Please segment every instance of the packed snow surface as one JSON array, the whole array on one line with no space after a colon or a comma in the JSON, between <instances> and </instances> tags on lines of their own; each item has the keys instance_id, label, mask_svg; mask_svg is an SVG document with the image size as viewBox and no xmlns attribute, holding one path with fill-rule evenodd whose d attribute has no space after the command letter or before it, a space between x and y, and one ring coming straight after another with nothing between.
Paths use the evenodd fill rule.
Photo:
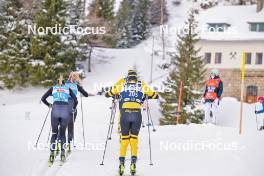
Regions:
<instances>
[{"instance_id":1,"label":"packed snow surface","mask_svg":"<svg viewBox=\"0 0 264 176\"><path fill-rule=\"evenodd\" d=\"M111 100L101 96L83 98L85 135L87 148L83 150L83 144L80 105L78 108L78 116L75 125L75 140L77 147L67 159L67 161L61 168L57 162L49 169L47 163L49 153L48 149L42 146L46 143L50 126L50 117L45 125L38 150L33 147L48 110L43 104L39 104L39 100L45 89L26 89L13 92L1 91L1 106L0 111L1 117L0 134L0 156L2 161L0 167L0 175L14 176L18 175L25 176L42 176L59 175L63 176L82 175L91 175L95 173L99 176L103 176L116 175L118 166L119 144L119 136L117 132L117 121L116 119L113 135L113 139L109 141L104 166L100 166L110 115L110 110ZM141 129L140 136L138 171L138 175L149 175L158 176L162 175L171 176L178 174L187 176L198 175L210 176L213 172L215 176L222 175L232 176L236 175L243 176L263 176L263 132L256 130L256 124L254 110L254 105L244 104L244 116L243 135L238 135L239 115L239 109L240 103L231 98L224 98L219 111L219 126L209 124L195 125L196 124L173 126L158 126L157 120L161 116L157 112L157 102L153 101L150 107L157 131L151 133L153 161L154 165L149 166L149 157L148 134L147 127ZM146 112L142 112L145 125L147 122ZM259 124L262 124L263 117L258 117ZM257 109L260 108L258 104Z\"/></svg>"}]
</instances>

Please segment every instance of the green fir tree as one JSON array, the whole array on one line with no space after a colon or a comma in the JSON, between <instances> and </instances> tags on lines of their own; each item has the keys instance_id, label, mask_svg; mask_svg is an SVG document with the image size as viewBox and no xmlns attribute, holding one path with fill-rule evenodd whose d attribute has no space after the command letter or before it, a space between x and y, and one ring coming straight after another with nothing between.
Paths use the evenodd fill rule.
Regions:
<instances>
[{"instance_id":1,"label":"green fir tree","mask_svg":"<svg viewBox=\"0 0 264 176\"><path fill-rule=\"evenodd\" d=\"M92 4L91 2L90 11L90 15L94 15L99 18L103 18L108 20L112 20L114 17L114 10L115 0L93 0Z\"/></svg>"},{"instance_id":2,"label":"green fir tree","mask_svg":"<svg viewBox=\"0 0 264 176\"><path fill-rule=\"evenodd\" d=\"M177 48L178 52L178 57L171 57L171 70L169 75L167 79L163 84L168 88L167 92L161 93L161 100L160 104L162 116L160 120L160 125L170 125L176 123L176 114L180 113L180 123L199 123L202 121L203 115L202 111L197 109L196 106L195 101L201 98L203 93L202 88L204 82L205 68L205 64L203 60L199 55L199 49L195 48L195 44L199 41L198 34L194 32L196 31L197 23L195 20L195 14L192 10L186 24L186 29L187 33L184 33L178 36L178 44ZM180 82L181 80L183 85L182 92L182 111L177 113L178 105L178 101L180 86Z\"/></svg>"},{"instance_id":3,"label":"green fir tree","mask_svg":"<svg viewBox=\"0 0 264 176\"><path fill-rule=\"evenodd\" d=\"M6 0L0 10L0 22L1 24L0 31L0 79L6 88L11 89L17 86L25 86L29 83L28 79L30 72L29 56L30 44L30 37L27 33L27 24L30 20L27 15L27 11L22 8L22 4L17 0Z\"/></svg>"},{"instance_id":4,"label":"green fir tree","mask_svg":"<svg viewBox=\"0 0 264 176\"><path fill-rule=\"evenodd\" d=\"M109 48L113 48L116 47L116 35L114 19L115 20L114 6L116 1L114 0L93 0L91 4L90 5L89 12L88 21L86 24L87 26L96 28L97 27L104 27L105 31L106 32L102 35L90 35L88 40L86 36L86 41L88 41L88 43L92 43L90 45Z\"/></svg>"},{"instance_id":5,"label":"green fir tree","mask_svg":"<svg viewBox=\"0 0 264 176\"><path fill-rule=\"evenodd\" d=\"M148 15L149 7L149 0L125 0L123 1L122 1L118 12L116 18L116 25L118 38L117 41L117 46L121 48L128 48L136 45L140 43L141 41L146 39L149 32L149 13Z\"/></svg>"},{"instance_id":6,"label":"green fir tree","mask_svg":"<svg viewBox=\"0 0 264 176\"><path fill-rule=\"evenodd\" d=\"M62 0L44 0L41 5L41 10L36 14L35 21L37 28L42 28L46 29L46 33L34 35L31 41L32 46L31 47L32 58L34 61L32 65L32 69L33 75L31 75L32 85L41 85L48 86L52 85L57 78L59 74L66 74L70 71L75 70L75 59L77 54L73 47L70 47L68 43L66 42L67 38L62 32L54 32L55 30L59 31L59 28L65 27L67 17L66 12L66 3ZM50 27L54 28L54 31L48 30Z\"/></svg>"},{"instance_id":7,"label":"green fir tree","mask_svg":"<svg viewBox=\"0 0 264 176\"><path fill-rule=\"evenodd\" d=\"M66 0L66 17L65 25L69 27L70 26L72 26L75 30L82 25L84 14L85 4L83 0ZM83 42L84 37L85 36L77 33L77 32L73 32L63 36L63 42L66 46L69 52L70 50L72 54L76 56L76 60L85 60L86 58L86 54L89 47L89 45L87 42Z\"/></svg>"},{"instance_id":8,"label":"green fir tree","mask_svg":"<svg viewBox=\"0 0 264 176\"><path fill-rule=\"evenodd\" d=\"M153 26L157 26L161 25L161 17L162 15L161 8L163 5L163 21L165 24L168 20L168 15L166 2L168 1L165 0L152 0L150 6L150 24Z\"/></svg>"},{"instance_id":9,"label":"green fir tree","mask_svg":"<svg viewBox=\"0 0 264 176\"><path fill-rule=\"evenodd\" d=\"M141 41L146 39L149 31L149 16L148 12L150 3L149 4L149 0L138 0L137 2L136 0L135 11L133 15L132 28L132 40L136 42L134 43L137 44Z\"/></svg>"},{"instance_id":10,"label":"green fir tree","mask_svg":"<svg viewBox=\"0 0 264 176\"><path fill-rule=\"evenodd\" d=\"M118 37L118 41L117 46L121 48L125 48L130 47L131 35L132 35L131 31L132 25L131 27L132 7L132 0L125 0L121 2L119 10L116 17L116 29Z\"/></svg>"}]
</instances>

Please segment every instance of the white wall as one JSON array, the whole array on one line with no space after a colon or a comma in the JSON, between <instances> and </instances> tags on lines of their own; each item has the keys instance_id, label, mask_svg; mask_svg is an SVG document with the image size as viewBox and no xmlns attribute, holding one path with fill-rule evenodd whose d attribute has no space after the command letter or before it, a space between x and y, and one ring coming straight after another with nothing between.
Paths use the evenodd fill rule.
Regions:
<instances>
[{"instance_id":1,"label":"white wall","mask_svg":"<svg viewBox=\"0 0 264 176\"><path fill-rule=\"evenodd\" d=\"M246 68L253 69L264 69L264 41L216 41L200 40L198 44L197 45L198 48L201 48L200 55L204 57L205 53L207 52L211 52L212 54L211 64L207 64L208 68L217 68L221 69L230 68L241 68L242 60L242 53L243 51L252 53L252 64L250 65L246 65ZM261 65L256 65L255 63L256 57L256 53L259 52L263 53L263 64ZM221 52L222 54L222 63L220 64L215 64L215 53L217 52ZM231 54L230 56L231 51L232 53L236 52L237 53L235 57L236 58L231 59Z\"/></svg>"}]
</instances>

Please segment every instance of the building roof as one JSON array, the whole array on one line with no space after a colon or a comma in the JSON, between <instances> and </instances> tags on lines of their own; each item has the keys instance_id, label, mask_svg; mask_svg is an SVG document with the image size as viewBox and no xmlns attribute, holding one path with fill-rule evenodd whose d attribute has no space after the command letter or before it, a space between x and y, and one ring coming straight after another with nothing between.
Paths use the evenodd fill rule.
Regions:
<instances>
[{"instance_id":1,"label":"building roof","mask_svg":"<svg viewBox=\"0 0 264 176\"><path fill-rule=\"evenodd\" d=\"M249 40L259 40L257 41L264 40L264 32L251 32L249 27L249 23L260 23L260 22L264 23L264 9L260 12L256 12L256 5L233 6L218 5L218 6L202 11L198 17L199 26L201 30L202 28L201 35L201 39L206 40L242 40L240 41ZM222 24L225 23L231 25L228 31L222 32L209 32L207 29L209 24L214 24L216 23Z\"/></svg>"}]
</instances>

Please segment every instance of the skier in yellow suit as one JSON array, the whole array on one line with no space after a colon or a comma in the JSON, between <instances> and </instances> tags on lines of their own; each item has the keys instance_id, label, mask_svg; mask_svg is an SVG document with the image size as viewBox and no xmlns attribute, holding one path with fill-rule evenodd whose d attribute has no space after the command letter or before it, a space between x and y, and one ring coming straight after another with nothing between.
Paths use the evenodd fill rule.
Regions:
<instances>
[{"instance_id":1,"label":"skier in yellow suit","mask_svg":"<svg viewBox=\"0 0 264 176\"><path fill-rule=\"evenodd\" d=\"M141 108L145 98L148 97L148 99L158 99L158 94L150 89L145 82L138 80L137 73L133 70L129 70L126 78L120 80L106 93L106 97L120 96L119 104L120 110L120 118L121 138L120 155L119 159L120 161L119 172L120 176L124 174L125 166L124 167L125 161L126 153L129 143L131 148L131 160L130 171L133 176L136 172L136 165L138 149L138 136L140 129L142 121Z\"/></svg>"}]
</instances>

